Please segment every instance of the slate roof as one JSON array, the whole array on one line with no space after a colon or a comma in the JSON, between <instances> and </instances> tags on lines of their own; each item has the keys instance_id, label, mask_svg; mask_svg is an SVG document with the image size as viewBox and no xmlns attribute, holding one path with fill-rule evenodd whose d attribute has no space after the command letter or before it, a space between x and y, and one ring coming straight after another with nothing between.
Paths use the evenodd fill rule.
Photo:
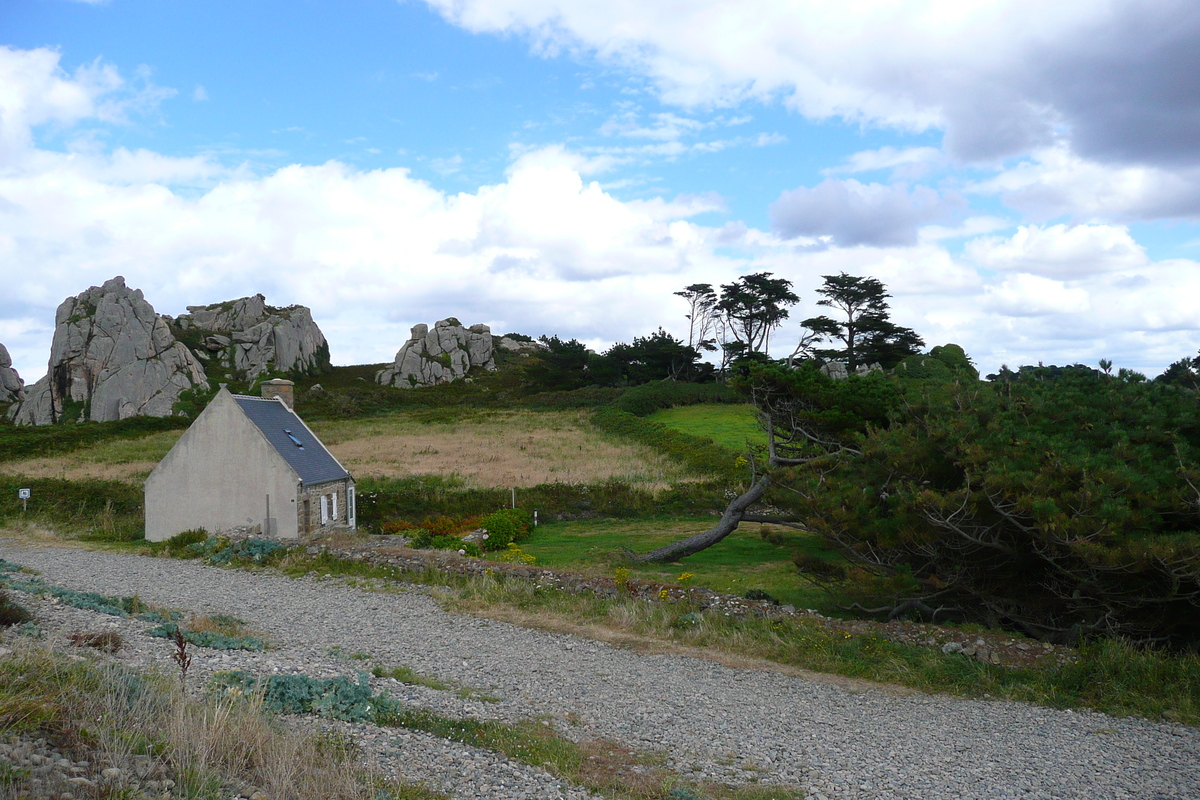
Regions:
<instances>
[{"instance_id":1,"label":"slate roof","mask_svg":"<svg viewBox=\"0 0 1200 800\"><path fill-rule=\"evenodd\" d=\"M294 412L281 401L233 394L234 399L250 421L254 423L276 450L293 469L305 485L317 484L348 478L349 474L337 461Z\"/></svg>"}]
</instances>

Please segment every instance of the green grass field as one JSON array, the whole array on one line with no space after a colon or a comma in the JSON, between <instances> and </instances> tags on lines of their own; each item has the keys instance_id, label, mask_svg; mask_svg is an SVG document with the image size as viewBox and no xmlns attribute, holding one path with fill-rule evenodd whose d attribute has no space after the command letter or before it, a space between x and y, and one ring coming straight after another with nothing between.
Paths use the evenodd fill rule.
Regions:
<instances>
[{"instance_id":1,"label":"green grass field","mask_svg":"<svg viewBox=\"0 0 1200 800\"><path fill-rule=\"evenodd\" d=\"M748 442L755 445L766 445L766 435L759 425L755 410L752 405L708 404L679 406L654 412L647 419L694 436L711 438L717 444L738 452L744 452Z\"/></svg>"},{"instance_id":2,"label":"green grass field","mask_svg":"<svg viewBox=\"0 0 1200 800\"><path fill-rule=\"evenodd\" d=\"M751 589L766 591L782 603L790 603L802 608L818 608L829 602L824 594L801 579L791 559L795 551L802 550L828 558L836 558L835 554L822 550L818 541L810 534L775 526L746 523L720 543L674 564L637 565L630 568L634 578L675 583L681 573L693 573L692 585L740 595ZM646 551L711 527L716 521L715 516L683 519L631 520L596 520L546 523L538 527L532 537L520 547L538 558L537 564L549 567L602 572L610 575L618 564L613 553L623 546L635 551ZM765 528L777 543L768 542L761 534Z\"/></svg>"}]
</instances>

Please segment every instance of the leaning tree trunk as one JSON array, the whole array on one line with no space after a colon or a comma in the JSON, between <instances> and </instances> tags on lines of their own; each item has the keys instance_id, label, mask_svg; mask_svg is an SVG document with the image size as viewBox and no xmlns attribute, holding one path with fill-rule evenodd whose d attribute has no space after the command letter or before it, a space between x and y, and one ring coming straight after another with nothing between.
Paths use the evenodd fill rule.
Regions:
<instances>
[{"instance_id":1,"label":"leaning tree trunk","mask_svg":"<svg viewBox=\"0 0 1200 800\"><path fill-rule=\"evenodd\" d=\"M670 562L689 556L717 543L737 529L749 507L760 500L771 483L768 475L763 475L747 491L730 502L717 525L709 530L669 544L650 552L639 554L631 554L631 559L637 563L654 562Z\"/></svg>"}]
</instances>

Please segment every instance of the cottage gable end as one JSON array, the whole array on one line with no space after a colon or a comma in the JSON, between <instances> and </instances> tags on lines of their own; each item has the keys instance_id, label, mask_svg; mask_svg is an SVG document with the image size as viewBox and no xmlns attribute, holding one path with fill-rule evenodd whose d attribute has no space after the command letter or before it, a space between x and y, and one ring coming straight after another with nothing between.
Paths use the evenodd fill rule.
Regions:
<instances>
[{"instance_id":1,"label":"cottage gable end","mask_svg":"<svg viewBox=\"0 0 1200 800\"><path fill-rule=\"evenodd\" d=\"M213 532L263 524L267 520L278 520L271 533L288 538L297 536L296 496L301 477L257 426L247 417L232 394L222 388L151 474L146 481L146 539L159 542L185 530L203 528Z\"/></svg>"}]
</instances>

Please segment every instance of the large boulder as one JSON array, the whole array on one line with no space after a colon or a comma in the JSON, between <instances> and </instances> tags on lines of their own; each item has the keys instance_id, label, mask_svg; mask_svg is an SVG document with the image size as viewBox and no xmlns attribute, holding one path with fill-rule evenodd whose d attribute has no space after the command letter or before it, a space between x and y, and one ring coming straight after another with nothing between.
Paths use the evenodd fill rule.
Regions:
<instances>
[{"instance_id":1,"label":"large boulder","mask_svg":"<svg viewBox=\"0 0 1200 800\"><path fill-rule=\"evenodd\" d=\"M24 400L10 409L9 416L19 424L51 424L62 418L109 421L136 416L169 417L182 392L197 387L207 388L206 373L191 352L173 336L167 323L144 298L141 291L129 289L120 275L63 302L57 310L48 374L28 389Z\"/></svg>"},{"instance_id":2,"label":"large boulder","mask_svg":"<svg viewBox=\"0 0 1200 800\"><path fill-rule=\"evenodd\" d=\"M196 356L206 361L216 360L220 368L239 379L253 380L265 373L274 372L314 374L328 370L331 366L327 342L307 307L297 305L284 308L269 307L261 293L253 296L206 306L188 306L188 312L171 321L177 335L192 343Z\"/></svg>"},{"instance_id":3,"label":"large boulder","mask_svg":"<svg viewBox=\"0 0 1200 800\"><path fill-rule=\"evenodd\" d=\"M4 345L0 343L0 403L8 403L17 402L25 398L24 383L17 372L12 366L11 358Z\"/></svg>"},{"instance_id":4,"label":"large boulder","mask_svg":"<svg viewBox=\"0 0 1200 800\"><path fill-rule=\"evenodd\" d=\"M411 329L410 338L398 351L393 365L378 372L375 378L379 384L404 388L413 388L443 383L465 377L472 367L494 370L495 364L491 332L487 325L479 324L466 328L454 317L436 322L431 330L428 325L418 324Z\"/></svg>"}]
</instances>

